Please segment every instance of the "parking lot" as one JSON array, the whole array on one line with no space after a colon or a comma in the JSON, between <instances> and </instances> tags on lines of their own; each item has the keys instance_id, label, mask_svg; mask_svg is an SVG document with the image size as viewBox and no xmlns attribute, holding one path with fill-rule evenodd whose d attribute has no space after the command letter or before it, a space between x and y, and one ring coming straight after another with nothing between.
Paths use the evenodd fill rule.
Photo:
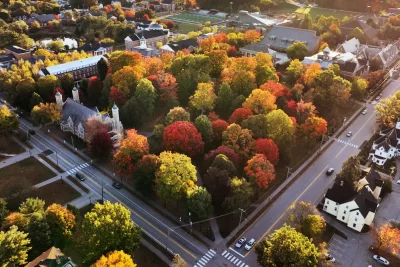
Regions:
<instances>
[{"instance_id":1,"label":"parking lot","mask_svg":"<svg viewBox=\"0 0 400 267\"><path fill-rule=\"evenodd\" d=\"M350 239L346 240L338 235L334 234L328 245L329 251L329 252L336 260L336 265L339 266L351 266L352 261L357 250L359 243L357 240Z\"/></svg>"}]
</instances>

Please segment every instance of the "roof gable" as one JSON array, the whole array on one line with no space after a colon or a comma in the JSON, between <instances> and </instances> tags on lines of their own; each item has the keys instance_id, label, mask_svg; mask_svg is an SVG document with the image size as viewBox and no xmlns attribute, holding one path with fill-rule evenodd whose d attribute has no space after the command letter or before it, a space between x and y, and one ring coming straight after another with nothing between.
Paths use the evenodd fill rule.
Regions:
<instances>
[{"instance_id":1,"label":"roof gable","mask_svg":"<svg viewBox=\"0 0 400 267\"><path fill-rule=\"evenodd\" d=\"M328 189L326 194L325 197L326 198L340 204L346 203L354 199L354 198L357 194L357 193L353 188L352 186L345 184L341 185L337 183L336 183L331 187L333 188Z\"/></svg>"}]
</instances>

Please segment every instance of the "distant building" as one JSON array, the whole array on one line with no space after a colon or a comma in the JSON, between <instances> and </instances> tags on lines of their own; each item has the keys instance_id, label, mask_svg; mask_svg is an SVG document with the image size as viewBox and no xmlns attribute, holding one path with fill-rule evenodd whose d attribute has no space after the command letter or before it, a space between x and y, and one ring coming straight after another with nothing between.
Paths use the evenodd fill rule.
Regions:
<instances>
[{"instance_id":1,"label":"distant building","mask_svg":"<svg viewBox=\"0 0 400 267\"><path fill-rule=\"evenodd\" d=\"M170 53L175 54L175 53L184 49L186 49L192 53L193 52L199 47L198 39L196 38L190 38L192 39L187 39L175 42L171 42L161 47L161 53Z\"/></svg>"},{"instance_id":2,"label":"distant building","mask_svg":"<svg viewBox=\"0 0 400 267\"><path fill-rule=\"evenodd\" d=\"M131 51L140 53L143 57L150 57L155 55L159 53L157 48L153 46L154 47L148 47L146 41L146 40L143 36L140 38L140 42L139 46L133 47L132 46Z\"/></svg>"},{"instance_id":3,"label":"distant building","mask_svg":"<svg viewBox=\"0 0 400 267\"><path fill-rule=\"evenodd\" d=\"M380 131L380 136L373 143L371 150L369 154L369 158L376 164L382 166L386 163L386 161L391 159L400 155L400 122L397 122L395 126L390 128L386 128Z\"/></svg>"},{"instance_id":4,"label":"distant building","mask_svg":"<svg viewBox=\"0 0 400 267\"><path fill-rule=\"evenodd\" d=\"M325 195L323 209L326 212L336 217L336 219L346 224L350 228L359 232L366 226L370 226L374 220L376 212L379 206L378 202L380 199L379 197L384 183L379 174L374 170L372 168L368 174L358 182L356 190L354 189L353 185L349 185L343 182L343 181L335 183L332 188L328 189Z\"/></svg>"},{"instance_id":5,"label":"distant building","mask_svg":"<svg viewBox=\"0 0 400 267\"><path fill-rule=\"evenodd\" d=\"M140 46L140 41L142 37L146 40L148 46L152 47L156 47L158 42L160 42L164 45L168 43L169 31L170 30L164 30L161 25L154 23L155 24L150 24L148 28L145 29L140 32L126 37L125 40L125 49L130 51L134 48Z\"/></svg>"},{"instance_id":6,"label":"distant building","mask_svg":"<svg viewBox=\"0 0 400 267\"><path fill-rule=\"evenodd\" d=\"M123 126L119 119L119 111L118 107L114 104L112 108L112 118L107 114L101 114L97 108L93 110L85 106L79 102L79 93L76 87L72 90L73 99L69 98L63 103L62 96L58 91L56 94L56 102L62 109L62 118L60 124L61 130L66 132L70 132L74 134L84 141L87 141L87 136L85 130L87 121L90 117L94 118L98 120L108 127L109 132L112 138L113 143L116 148L119 144L123 137Z\"/></svg>"},{"instance_id":7,"label":"distant building","mask_svg":"<svg viewBox=\"0 0 400 267\"><path fill-rule=\"evenodd\" d=\"M100 42L96 42L92 43L86 43L77 50L82 51L91 54L94 56L109 54L113 52L113 44L108 44Z\"/></svg>"},{"instance_id":8,"label":"distant building","mask_svg":"<svg viewBox=\"0 0 400 267\"><path fill-rule=\"evenodd\" d=\"M57 20L56 16L52 14L43 14L39 15L34 13L32 15L31 13L31 18L28 19L26 23L29 24L34 23L32 22L37 21L40 25L44 26L48 24L50 22L54 20Z\"/></svg>"},{"instance_id":9,"label":"distant building","mask_svg":"<svg viewBox=\"0 0 400 267\"><path fill-rule=\"evenodd\" d=\"M63 254L60 249L53 247L51 247L51 248L44 252L39 256L35 259L28 263L25 267L74 267L78 266L76 264L72 262L71 258L68 257Z\"/></svg>"},{"instance_id":10,"label":"distant building","mask_svg":"<svg viewBox=\"0 0 400 267\"><path fill-rule=\"evenodd\" d=\"M65 74L70 73L73 77L73 78L78 84L83 78L87 78L97 74L97 65L98 61L103 58L107 61L106 57L99 55L100 56L95 56L84 59L68 62L66 63L48 67L41 70L39 73L40 76L53 75L60 78Z\"/></svg>"},{"instance_id":11,"label":"distant building","mask_svg":"<svg viewBox=\"0 0 400 267\"><path fill-rule=\"evenodd\" d=\"M379 29L376 29L364 22L359 20L350 20L350 21L343 23L340 27L342 34L346 39L349 39L353 30L358 27L359 28L363 31L365 36L369 42L374 42L378 41L378 39Z\"/></svg>"},{"instance_id":12,"label":"distant building","mask_svg":"<svg viewBox=\"0 0 400 267\"><path fill-rule=\"evenodd\" d=\"M24 59L26 60L31 58L32 56L31 52L30 51L25 49L18 46L13 45L5 48L5 53L11 55L13 55L17 60Z\"/></svg>"},{"instance_id":13,"label":"distant building","mask_svg":"<svg viewBox=\"0 0 400 267\"><path fill-rule=\"evenodd\" d=\"M305 57L302 63L306 65L311 65L318 62L322 69L328 69L331 65L335 64L339 65L341 71L344 76L349 79L353 78L355 76L359 76L369 71L368 60L358 57L350 52L342 53L335 51L331 51L328 46L324 50L312 56Z\"/></svg>"}]
</instances>

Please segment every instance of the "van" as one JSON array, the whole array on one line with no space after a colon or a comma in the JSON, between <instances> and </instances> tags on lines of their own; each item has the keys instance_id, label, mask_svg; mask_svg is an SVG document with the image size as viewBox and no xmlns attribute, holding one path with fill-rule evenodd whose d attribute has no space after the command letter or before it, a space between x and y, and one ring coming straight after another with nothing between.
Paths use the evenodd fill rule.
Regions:
<instances>
[{"instance_id":1,"label":"van","mask_svg":"<svg viewBox=\"0 0 400 267\"><path fill-rule=\"evenodd\" d=\"M84 181L85 180L85 176L81 173L80 172L76 172L75 174L76 178L77 178L81 181Z\"/></svg>"}]
</instances>

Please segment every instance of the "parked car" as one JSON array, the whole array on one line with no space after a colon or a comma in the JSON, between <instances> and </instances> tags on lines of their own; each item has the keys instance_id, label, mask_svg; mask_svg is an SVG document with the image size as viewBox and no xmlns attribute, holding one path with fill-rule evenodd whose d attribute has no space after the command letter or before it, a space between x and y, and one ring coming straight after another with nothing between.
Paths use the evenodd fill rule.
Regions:
<instances>
[{"instance_id":1,"label":"parked car","mask_svg":"<svg viewBox=\"0 0 400 267\"><path fill-rule=\"evenodd\" d=\"M255 243L255 239L254 238L250 239L250 240L245 246L245 250L249 251L254 245Z\"/></svg>"},{"instance_id":2,"label":"parked car","mask_svg":"<svg viewBox=\"0 0 400 267\"><path fill-rule=\"evenodd\" d=\"M376 101L380 100L380 99L382 95L381 93L380 95L378 95L375 99Z\"/></svg>"},{"instance_id":3,"label":"parked car","mask_svg":"<svg viewBox=\"0 0 400 267\"><path fill-rule=\"evenodd\" d=\"M76 172L75 174L76 178L77 178L81 181L84 181L85 180L85 176L81 173L80 172Z\"/></svg>"},{"instance_id":4,"label":"parked car","mask_svg":"<svg viewBox=\"0 0 400 267\"><path fill-rule=\"evenodd\" d=\"M349 131L346 135L347 137L351 137L353 133L351 132L353 131Z\"/></svg>"},{"instance_id":5,"label":"parked car","mask_svg":"<svg viewBox=\"0 0 400 267\"><path fill-rule=\"evenodd\" d=\"M334 263L335 261L336 263L336 260L331 254L327 253L324 255L326 256L326 260Z\"/></svg>"},{"instance_id":6,"label":"parked car","mask_svg":"<svg viewBox=\"0 0 400 267\"><path fill-rule=\"evenodd\" d=\"M28 131L29 134L34 135L36 132L34 130L30 129Z\"/></svg>"},{"instance_id":7,"label":"parked car","mask_svg":"<svg viewBox=\"0 0 400 267\"><path fill-rule=\"evenodd\" d=\"M362 115L366 115L367 111L366 108L362 113Z\"/></svg>"},{"instance_id":8,"label":"parked car","mask_svg":"<svg viewBox=\"0 0 400 267\"><path fill-rule=\"evenodd\" d=\"M333 174L334 170L334 168L330 168L326 171L326 175L327 175L329 176Z\"/></svg>"},{"instance_id":9,"label":"parked car","mask_svg":"<svg viewBox=\"0 0 400 267\"><path fill-rule=\"evenodd\" d=\"M398 181L395 183L400 184L400 180L396 180Z\"/></svg>"},{"instance_id":10,"label":"parked car","mask_svg":"<svg viewBox=\"0 0 400 267\"><path fill-rule=\"evenodd\" d=\"M121 189L122 186L120 186L122 185L116 182L115 182L111 184L113 185L112 186L117 189Z\"/></svg>"},{"instance_id":11,"label":"parked car","mask_svg":"<svg viewBox=\"0 0 400 267\"><path fill-rule=\"evenodd\" d=\"M389 261L384 258L377 255L374 255L373 258L374 260L380 263L385 265L389 265Z\"/></svg>"},{"instance_id":12,"label":"parked car","mask_svg":"<svg viewBox=\"0 0 400 267\"><path fill-rule=\"evenodd\" d=\"M236 243L235 247L236 245L236 248L241 248L246 241L246 239L247 238L243 237Z\"/></svg>"}]
</instances>

